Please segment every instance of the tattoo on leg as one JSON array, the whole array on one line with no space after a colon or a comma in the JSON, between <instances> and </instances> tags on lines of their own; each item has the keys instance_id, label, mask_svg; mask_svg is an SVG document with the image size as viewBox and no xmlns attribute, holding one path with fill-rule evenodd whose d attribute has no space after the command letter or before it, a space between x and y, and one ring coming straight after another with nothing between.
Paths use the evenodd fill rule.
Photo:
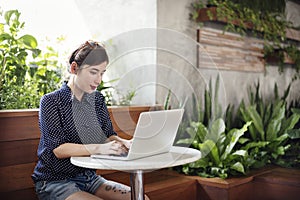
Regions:
<instances>
[{"instance_id":1,"label":"tattoo on leg","mask_svg":"<svg viewBox=\"0 0 300 200\"><path fill-rule=\"evenodd\" d=\"M112 186L110 185L106 185L105 189L108 191L112 189Z\"/></svg>"},{"instance_id":2,"label":"tattoo on leg","mask_svg":"<svg viewBox=\"0 0 300 200\"><path fill-rule=\"evenodd\" d=\"M121 193L122 194L126 194L131 192L130 190L126 189L127 188L123 186L123 185L115 183L114 183L110 185L106 185L105 190L109 191L112 190L115 192L117 192L117 191Z\"/></svg>"}]
</instances>

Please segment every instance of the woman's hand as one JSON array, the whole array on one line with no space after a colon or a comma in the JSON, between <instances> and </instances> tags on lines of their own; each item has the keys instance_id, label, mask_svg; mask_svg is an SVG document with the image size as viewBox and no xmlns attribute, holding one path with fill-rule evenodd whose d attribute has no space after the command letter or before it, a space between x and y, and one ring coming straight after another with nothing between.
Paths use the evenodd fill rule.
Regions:
<instances>
[{"instance_id":1,"label":"woman's hand","mask_svg":"<svg viewBox=\"0 0 300 200\"><path fill-rule=\"evenodd\" d=\"M124 144L122 142L114 140L103 144L99 144L97 148L95 153L98 154L108 154L119 155L127 153L128 149L126 148L124 148Z\"/></svg>"},{"instance_id":2,"label":"woman's hand","mask_svg":"<svg viewBox=\"0 0 300 200\"><path fill-rule=\"evenodd\" d=\"M132 139L128 140L124 139L122 139L121 142L125 147L125 149L126 147L128 151L129 150L132 144Z\"/></svg>"},{"instance_id":3,"label":"woman's hand","mask_svg":"<svg viewBox=\"0 0 300 200\"><path fill-rule=\"evenodd\" d=\"M126 150L127 153L130 148L132 144L132 140L134 139L130 139L130 140L119 137L114 135L114 136L109 137L108 140L109 141L116 141L122 144L122 148Z\"/></svg>"}]
</instances>

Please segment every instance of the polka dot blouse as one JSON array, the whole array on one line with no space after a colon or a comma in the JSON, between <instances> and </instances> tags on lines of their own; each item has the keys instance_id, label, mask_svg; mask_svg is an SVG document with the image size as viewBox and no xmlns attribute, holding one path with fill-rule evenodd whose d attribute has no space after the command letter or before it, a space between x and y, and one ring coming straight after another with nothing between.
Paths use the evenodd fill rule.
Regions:
<instances>
[{"instance_id":1,"label":"polka dot blouse","mask_svg":"<svg viewBox=\"0 0 300 200\"><path fill-rule=\"evenodd\" d=\"M61 180L72 177L86 170L94 170L92 169L81 168L71 164L70 159L57 159L52 150L60 145L66 143L89 144L99 144L104 142L109 137L116 134L113 129L109 114L103 96L100 92L96 91L90 94L84 94L82 100L78 101L72 94L70 89L67 85L67 83L63 83L62 87L58 90L43 96L40 103L39 120L41 135L38 151L38 161L36 166L32 175L34 182L43 181L50 181Z\"/></svg>"}]
</instances>

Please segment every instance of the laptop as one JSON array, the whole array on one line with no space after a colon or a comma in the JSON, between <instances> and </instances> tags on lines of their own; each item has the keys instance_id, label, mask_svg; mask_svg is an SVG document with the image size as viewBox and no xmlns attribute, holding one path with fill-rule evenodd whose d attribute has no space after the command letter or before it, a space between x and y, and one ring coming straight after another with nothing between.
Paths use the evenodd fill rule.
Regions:
<instances>
[{"instance_id":1,"label":"laptop","mask_svg":"<svg viewBox=\"0 0 300 200\"><path fill-rule=\"evenodd\" d=\"M132 144L129 150L127 155L112 155L94 154L90 156L93 158L109 159L120 160L132 160L169 152L173 144L176 137L179 125L181 122L184 110L185 109L174 109L172 110L164 110L156 111L142 112L139 117L137 125L134 133L133 138Z\"/></svg>"}]
</instances>

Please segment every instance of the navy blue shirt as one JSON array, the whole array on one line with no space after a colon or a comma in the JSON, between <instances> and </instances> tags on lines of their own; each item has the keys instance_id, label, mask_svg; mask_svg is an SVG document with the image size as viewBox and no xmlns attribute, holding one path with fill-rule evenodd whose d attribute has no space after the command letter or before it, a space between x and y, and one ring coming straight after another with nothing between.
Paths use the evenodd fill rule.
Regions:
<instances>
[{"instance_id":1,"label":"navy blue shirt","mask_svg":"<svg viewBox=\"0 0 300 200\"><path fill-rule=\"evenodd\" d=\"M37 155L38 155L38 161L33 173L32 178L34 182L43 181L50 181L61 180L76 176L77 174L87 170L94 170L75 166L71 163L69 158L63 159L59 159L54 155L53 150L62 144L66 143L89 144L99 144L104 142L109 137L116 134L113 129L109 114L105 102L105 98L100 92L96 91L90 94L84 94L82 100L78 101L72 94L71 90L65 82L60 89L45 95L41 98L39 116L39 123L41 134Z\"/></svg>"}]
</instances>

